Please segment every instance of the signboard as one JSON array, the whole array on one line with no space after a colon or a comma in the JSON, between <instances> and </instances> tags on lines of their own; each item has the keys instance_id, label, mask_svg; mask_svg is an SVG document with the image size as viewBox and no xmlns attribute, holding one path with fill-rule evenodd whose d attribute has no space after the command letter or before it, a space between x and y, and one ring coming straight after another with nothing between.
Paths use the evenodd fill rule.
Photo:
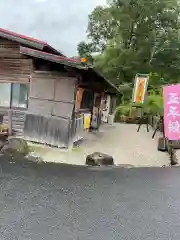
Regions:
<instances>
[{"instance_id":1,"label":"signboard","mask_svg":"<svg viewBox=\"0 0 180 240\"><path fill-rule=\"evenodd\" d=\"M180 84L177 84L175 85L164 86L163 88L164 102L164 123L165 137L169 140L180 140Z\"/></svg>"},{"instance_id":2,"label":"signboard","mask_svg":"<svg viewBox=\"0 0 180 240\"><path fill-rule=\"evenodd\" d=\"M135 80L135 82L133 94L133 102L136 103L141 103L143 104L145 100L147 89L149 76L147 75L136 75Z\"/></svg>"}]
</instances>

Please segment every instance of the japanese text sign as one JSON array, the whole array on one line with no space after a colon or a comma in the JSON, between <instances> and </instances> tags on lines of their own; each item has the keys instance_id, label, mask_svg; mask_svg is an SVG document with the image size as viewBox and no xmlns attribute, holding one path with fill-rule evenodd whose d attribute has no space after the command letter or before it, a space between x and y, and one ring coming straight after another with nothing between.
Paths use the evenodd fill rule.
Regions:
<instances>
[{"instance_id":1,"label":"japanese text sign","mask_svg":"<svg viewBox=\"0 0 180 240\"><path fill-rule=\"evenodd\" d=\"M164 102L164 123L165 137L166 137L170 140L180 140L180 84L175 84L177 85L172 85L166 86L163 88Z\"/></svg>"}]
</instances>

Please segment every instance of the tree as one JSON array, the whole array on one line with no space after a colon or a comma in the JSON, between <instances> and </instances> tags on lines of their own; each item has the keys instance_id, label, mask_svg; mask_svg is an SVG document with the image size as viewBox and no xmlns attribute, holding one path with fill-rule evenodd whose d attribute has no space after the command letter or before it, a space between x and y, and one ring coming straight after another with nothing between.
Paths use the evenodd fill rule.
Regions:
<instances>
[{"instance_id":1,"label":"tree","mask_svg":"<svg viewBox=\"0 0 180 240\"><path fill-rule=\"evenodd\" d=\"M99 52L99 56L94 59L95 66L102 70L104 74L116 84L121 84L125 82L131 82L137 72L143 73L156 72L160 77L164 77L168 79L177 79L180 73L180 64L179 13L179 6L177 0L110 0L108 7L98 7L90 14L87 35L89 43L85 45L88 50L88 54L95 52Z\"/></svg>"},{"instance_id":2,"label":"tree","mask_svg":"<svg viewBox=\"0 0 180 240\"><path fill-rule=\"evenodd\" d=\"M80 57L83 58L87 58L88 63L92 64L93 62L93 58L91 54L92 52L92 45L90 44L88 44L83 41L79 43L77 49Z\"/></svg>"},{"instance_id":3,"label":"tree","mask_svg":"<svg viewBox=\"0 0 180 240\"><path fill-rule=\"evenodd\" d=\"M99 6L94 9L94 10L89 16L88 31L87 29L88 37L89 41L90 39L92 50L96 52L101 52L105 49L107 41L113 38L115 28L114 30L113 25L113 18L111 13L111 9L112 8Z\"/></svg>"}]
</instances>

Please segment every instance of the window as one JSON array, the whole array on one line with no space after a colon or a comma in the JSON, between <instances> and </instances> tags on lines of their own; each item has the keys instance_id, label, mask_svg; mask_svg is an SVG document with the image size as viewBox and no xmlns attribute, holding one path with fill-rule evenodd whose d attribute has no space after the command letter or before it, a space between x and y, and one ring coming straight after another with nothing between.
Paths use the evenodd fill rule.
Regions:
<instances>
[{"instance_id":1,"label":"window","mask_svg":"<svg viewBox=\"0 0 180 240\"><path fill-rule=\"evenodd\" d=\"M82 99L81 104L81 109L90 109L92 107L93 103L93 93L92 92L88 90L84 90Z\"/></svg>"},{"instance_id":2,"label":"window","mask_svg":"<svg viewBox=\"0 0 180 240\"><path fill-rule=\"evenodd\" d=\"M28 98L28 85L24 84L8 83L0 83L0 106L4 107L21 108L27 108Z\"/></svg>"},{"instance_id":3,"label":"window","mask_svg":"<svg viewBox=\"0 0 180 240\"><path fill-rule=\"evenodd\" d=\"M6 107L10 107L11 95L11 84L9 83L0 83L0 106Z\"/></svg>"},{"instance_id":4,"label":"window","mask_svg":"<svg viewBox=\"0 0 180 240\"><path fill-rule=\"evenodd\" d=\"M11 95L12 95L11 105L12 107L21 108L27 108L28 96L28 86L24 84L12 84L12 91Z\"/></svg>"}]
</instances>

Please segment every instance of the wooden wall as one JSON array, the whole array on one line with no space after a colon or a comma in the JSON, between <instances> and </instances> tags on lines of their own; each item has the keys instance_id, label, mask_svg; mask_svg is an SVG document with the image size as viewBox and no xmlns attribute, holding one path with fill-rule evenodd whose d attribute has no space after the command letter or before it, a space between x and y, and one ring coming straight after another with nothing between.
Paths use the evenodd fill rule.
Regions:
<instances>
[{"instance_id":1,"label":"wooden wall","mask_svg":"<svg viewBox=\"0 0 180 240\"><path fill-rule=\"evenodd\" d=\"M36 126L38 128L34 130L39 129L39 118L42 119L41 116L43 116L43 122L46 125L47 120L51 123L57 122L57 129L53 130L55 135L56 135L58 131L58 138L61 143L67 145L68 129L69 129L70 119L72 115L74 104L74 94L75 88L76 78L66 76L62 75L64 73L56 73L45 71L34 71L33 60L27 57L20 54L19 47L18 43L0 38L0 82L14 82L30 84L29 100L28 107L28 111L13 110L12 117L13 117L12 122L14 133L17 135L24 135L24 123L25 125L26 135L28 139L29 128L32 129ZM4 123L8 123L7 112L8 109L4 109L0 107L0 113L3 112L4 114ZM37 139L38 141L43 143L42 139ZM51 122L50 119L51 117L53 117ZM33 123L33 126L28 124ZM48 136L48 142L50 141ZM32 140L32 135L30 139ZM44 135L41 136L45 137Z\"/></svg>"},{"instance_id":2,"label":"wooden wall","mask_svg":"<svg viewBox=\"0 0 180 240\"><path fill-rule=\"evenodd\" d=\"M15 42L1 38L0 39L0 82L16 82L29 84L29 81L32 70L32 60L27 58L27 57L20 54L19 44ZM23 135L23 131L25 118L25 111L17 110L12 110L12 122L13 132L17 135ZM6 124L8 123L8 109L2 108L0 106L0 113L4 114L3 122Z\"/></svg>"},{"instance_id":3,"label":"wooden wall","mask_svg":"<svg viewBox=\"0 0 180 240\"><path fill-rule=\"evenodd\" d=\"M20 54L19 44L15 42L1 38L0 39L0 82L7 82L5 81L13 82L17 82L28 83L31 74L32 68L32 60L27 58L27 57Z\"/></svg>"},{"instance_id":4,"label":"wooden wall","mask_svg":"<svg viewBox=\"0 0 180 240\"><path fill-rule=\"evenodd\" d=\"M63 147L67 148L69 144L71 127L71 120L59 118L58 117L46 116L41 116L27 113L25 118L24 133L24 138L29 141L41 143L51 145L49 146Z\"/></svg>"},{"instance_id":5,"label":"wooden wall","mask_svg":"<svg viewBox=\"0 0 180 240\"><path fill-rule=\"evenodd\" d=\"M12 110L12 124L13 134L17 136L23 136L23 132L25 120L26 111L16 110ZM3 114L3 123L7 125L8 125L8 113L7 109L1 109L0 107L0 114Z\"/></svg>"},{"instance_id":6,"label":"wooden wall","mask_svg":"<svg viewBox=\"0 0 180 240\"><path fill-rule=\"evenodd\" d=\"M67 119L71 118L73 110L74 104L74 94L75 88L76 78L68 77L64 76L64 77L57 73L38 72L38 71L33 73L32 78L30 84L29 103L28 112L31 113L40 115L45 116L55 116Z\"/></svg>"}]
</instances>

